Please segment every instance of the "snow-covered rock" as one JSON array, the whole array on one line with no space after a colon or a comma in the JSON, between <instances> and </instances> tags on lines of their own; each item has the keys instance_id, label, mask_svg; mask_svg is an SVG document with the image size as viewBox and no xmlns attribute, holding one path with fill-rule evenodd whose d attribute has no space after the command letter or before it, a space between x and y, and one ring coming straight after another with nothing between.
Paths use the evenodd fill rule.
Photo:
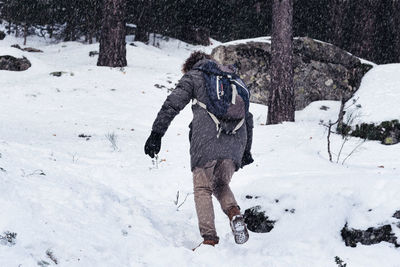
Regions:
<instances>
[{"instance_id":1,"label":"snow-covered rock","mask_svg":"<svg viewBox=\"0 0 400 267\"><path fill-rule=\"evenodd\" d=\"M320 100L340 100L342 93L346 99L349 99L359 87L362 77L372 66L343 50L333 45L304 37L300 38L295 38L293 42L294 60L294 85L296 110L301 110L312 102ZM271 82L270 72L271 64L271 44L269 38L258 38L246 40L231 42L216 47L212 52L213 57L224 64L238 64L239 73L252 91L251 101L256 103L267 104L268 100L268 94Z\"/></svg>"},{"instance_id":2,"label":"snow-covered rock","mask_svg":"<svg viewBox=\"0 0 400 267\"><path fill-rule=\"evenodd\" d=\"M24 57L22 58L16 58L12 56L8 55L4 55L6 56L0 56L0 70L15 71L24 71L31 67L31 64L28 59Z\"/></svg>"},{"instance_id":3,"label":"snow-covered rock","mask_svg":"<svg viewBox=\"0 0 400 267\"><path fill-rule=\"evenodd\" d=\"M374 140L378 140L385 144L397 144L400 140L400 109L398 105L400 102L400 64L376 65L372 70L367 73L363 79L360 88L353 97L347 102L345 107L347 115L345 121L352 129L351 134L358 137Z\"/></svg>"}]
</instances>

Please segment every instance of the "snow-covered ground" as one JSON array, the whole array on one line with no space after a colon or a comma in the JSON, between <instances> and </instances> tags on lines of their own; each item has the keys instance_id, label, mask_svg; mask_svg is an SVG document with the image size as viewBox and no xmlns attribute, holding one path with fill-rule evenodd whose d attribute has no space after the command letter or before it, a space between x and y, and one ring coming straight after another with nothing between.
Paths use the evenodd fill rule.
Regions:
<instances>
[{"instance_id":1,"label":"snow-covered ground","mask_svg":"<svg viewBox=\"0 0 400 267\"><path fill-rule=\"evenodd\" d=\"M98 44L88 45L72 42L51 44L38 40L28 40L28 45L42 49L44 53L27 53L8 47L14 43L21 43L20 39L8 37L0 43L0 55L10 54L27 57L34 65L25 72L0 71L0 235L7 231L17 233L15 246L0 239L0 266L54 266L56 260L60 266L338 266L333 259L338 256L351 267L400 266L400 250L387 243L369 246L346 247L339 233L347 221L350 227L360 229L399 222L391 216L400 206L400 145L384 146L374 141L365 142L342 166L341 161L358 145L359 140L353 139L346 143L338 164L329 162L327 153L326 130L319 122L336 119L340 103L329 101L316 102L296 114L296 122L265 127L267 107L259 105L251 105L255 120L253 151L255 163L237 172L231 182L242 210L260 204L270 218L277 221L271 233L260 234L252 233L248 242L241 246L235 244L226 218L216 202L216 225L221 241L215 248L202 246L194 252L190 250L201 242L193 200L189 156L188 127L192 114L189 106L175 119L164 138L158 163L144 155L143 147L151 129L151 125L168 92L180 78L180 67L184 59L195 49L208 50L212 48L192 47L176 40L161 43L161 49L139 43L127 46L128 68L117 69L96 66L97 57L88 57L89 51L98 50ZM333 135L331 139L335 162L342 142L341 137ZM382 89L370 73L363 82L363 88L376 86L376 92ZM376 101L376 94L366 93L362 100ZM113 149L106 135L115 137L117 148ZM54 71L65 71L64 75L58 78L48 74ZM387 75L388 82L398 82L399 76ZM396 234L400 239L400 228L393 227ZM389 99L385 97L380 101L383 106ZM261 196L247 200L246 195ZM323 105L329 107L327 111L319 109ZM175 204L178 190L180 198ZM294 213L284 211L294 209Z\"/></svg>"}]
</instances>

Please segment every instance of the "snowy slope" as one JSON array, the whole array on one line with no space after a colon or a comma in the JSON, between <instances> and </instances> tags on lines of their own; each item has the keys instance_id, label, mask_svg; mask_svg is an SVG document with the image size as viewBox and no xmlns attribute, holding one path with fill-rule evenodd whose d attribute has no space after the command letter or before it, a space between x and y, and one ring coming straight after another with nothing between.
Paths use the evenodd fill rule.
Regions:
<instances>
[{"instance_id":1,"label":"snowy slope","mask_svg":"<svg viewBox=\"0 0 400 267\"><path fill-rule=\"evenodd\" d=\"M154 119L170 88L179 80L182 61L195 49L210 50L210 48L195 47L176 41L161 44L161 49L138 43L134 46L127 46L128 66L122 70L96 66L96 59L88 56L89 51L98 50L98 44L86 45L72 42L57 44L48 44L31 39L29 45L44 50L43 54L32 54L9 48L11 44L22 41L9 37L0 42L0 54L14 53L26 56L34 65L25 72L0 71L0 154L0 203L2 214L0 221L0 236L6 231L17 233L15 245L0 242L0 266L55 266L51 256L62 266L335 266L334 257L338 256L350 266L400 266L400 251L390 244L384 243L372 246L345 247L339 232L347 221L351 227L362 229L399 221L391 217L399 208L400 178L399 145L382 146L375 142L367 142L342 165L329 162L326 150L326 131L319 120L335 119L339 106L338 102L325 101L313 103L304 110L296 113L297 122L265 127L267 108L260 105L252 105L255 122L253 153L256 162L233 175L232 187L243 210L260 204L271 219L278 221L271 233L261 234L251 233L249 242L242 246L234 245L227 219L215 201L216 224L221 240L216 248L202 246L194 252L190 250L201 241L198 231L193 199L189 158L188 125L192 116L189 106L175 119L163 140L159 161L155 162L144 155L143 147ZM359 143L356 138L346 143L340 162ZM332 136L332 151L338 152L342 141L339 136ZM117 149L113 149L106 136L113 133L117 138ZM57 78L48 74L54 71L66 71L65 75ZM256 199L247 199L246 195L261 196ZM323 105L330 108L326 111L319 109ZM395 228L396 234L400 238L400 229ZM295 209L293 214L284 209ZM177 190L180 196L176 205ZM90 138L80 138L81 133Z\"/></svg>"}]
</instances>

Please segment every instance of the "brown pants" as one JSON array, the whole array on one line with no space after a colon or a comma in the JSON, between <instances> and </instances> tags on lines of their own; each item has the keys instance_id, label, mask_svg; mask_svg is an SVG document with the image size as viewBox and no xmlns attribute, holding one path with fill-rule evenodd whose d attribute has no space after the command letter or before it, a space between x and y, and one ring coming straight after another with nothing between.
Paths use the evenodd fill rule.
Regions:
<instances>
[{"instance_id":1,"label":"brown pants","mask_svg":"<svg viewBox=\"0 0 400 267\"><path fill-rule=\"evenodd\" d=\"M194 199L198 218L200 233L203 238L208 239L218 240L218 238L215 227L214 218L214 212L212 200L212 194L216 197L220 204L223 211L227 214L228 210L233 207L239 207L229 186L232 176L235 171L235 166L232 160L228 159L224 160L215 160L207 163L204 167L200 168L196 167L193 171Z\"/></svg>"}]
</instances>

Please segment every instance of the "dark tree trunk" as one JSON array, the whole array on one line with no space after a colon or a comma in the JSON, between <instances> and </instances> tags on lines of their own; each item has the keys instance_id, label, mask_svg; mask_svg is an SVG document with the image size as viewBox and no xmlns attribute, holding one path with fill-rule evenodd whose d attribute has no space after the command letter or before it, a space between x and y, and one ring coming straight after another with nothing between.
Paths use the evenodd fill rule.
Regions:
<instances>
[{"instance_id":1,"label":"dark tree trunk","mask_svg":"<svg viewBox=\"0 0 400 267\"><path fill-rule=\"evenodd\" d=\"M22 44L26 45L27 41L28 30L28 26L26 22L24 25L24 43Z\"/></svg>"},{"instance_id":2,"label":"dark tree trunk","mask_svg":"<svg viewBox=\"0 0 400 267\"><path fill-rule=\"evenodd\" d=\"M15 25L15 37L19 37L19 25L17 22Z\"/></svg>"},{"instance_id":3,"label":"dark tree trunk","mask_svg":"<svg viewBox=\"0 0 400 267\"><path fill-rule=\"evenodd\" d=\"M393 13L394 11L393 20L395 38L394 45L395 53L394 58L394 62L400 62L400 1L394 1L393 4Z\"/></svg>"},{"instance_id":4,"label":"dark tree trunk","mask_svg":"<svg viewBox=\"0 0 400 267\"><path fill-rule=\"evenodd\" d=\"M141 25L138 24L136 28L135 37L135 41L137 41L147 43L149 42L149 34L145 27Z\"/></svg>"},{"instance_id":5,"label":"dark tree trunk","mask_svg":"<svg viewBox=\"0 0 400 267\"><path fill-rule=\"evenodd\" d=\"M294 121L295 117L294 86L293 88L293 57L292 38L293 0L274 0L273 5L272 39L271 80L271 86L269 95L267 124L276 124L285 121Z\"/></svg>"},{"instance_id":6,"label":"dark tree trunk","mask_svg":"<svg viewBox=\"0 0 400 267\"><path fill-rule=\"evenodd\" d=\"M374 44L376 24L377 24L376 18L377 6L378 2L374 1L365 1L363 5L355 4L351 10L351 14L357 18L354 22L352 26L352 36L348 50L357 55L363 58L368 58L370 59L375 58L375 44Z\"/></svg>"},{"instance_id":7,"label":"dark tree trunk","mask_svg":"<svg viewBox=\"0 0 400 267\"><path fill-rule=\"evenodd\" d=\"M7 33L10 34L11 34L11 30L12 26L11 22L8 23L8 28Z\"/></svg>"},{"instance_id":8,"label":"dark tree trunk","mask_svg":"<svg viewBox=\"0 0 400 267\"><path fill-rule=\"evenodd\" d=\"M126 27L125 20L126 0L105 0L104 4L102 26L102 30L100 40L100 45L99 56L97 64L99 66L122 67L127 66L126 53L126 46L125 37Z\"/></svg>"},{"instance_id":9,"label":"dark tree trunk","mask_svg":"<svg viewBox=\"0 0 400 267\"><path fill-rule=\"evenodd\" d=\"M337 46L342 47L343 31L343 18L345 15L345 5L342 0L332 0L329 7L328 6L329 14L329 21L330 27L328 30L328 36L329 36L327 41Z\"/></svg>"}]
</instances>

